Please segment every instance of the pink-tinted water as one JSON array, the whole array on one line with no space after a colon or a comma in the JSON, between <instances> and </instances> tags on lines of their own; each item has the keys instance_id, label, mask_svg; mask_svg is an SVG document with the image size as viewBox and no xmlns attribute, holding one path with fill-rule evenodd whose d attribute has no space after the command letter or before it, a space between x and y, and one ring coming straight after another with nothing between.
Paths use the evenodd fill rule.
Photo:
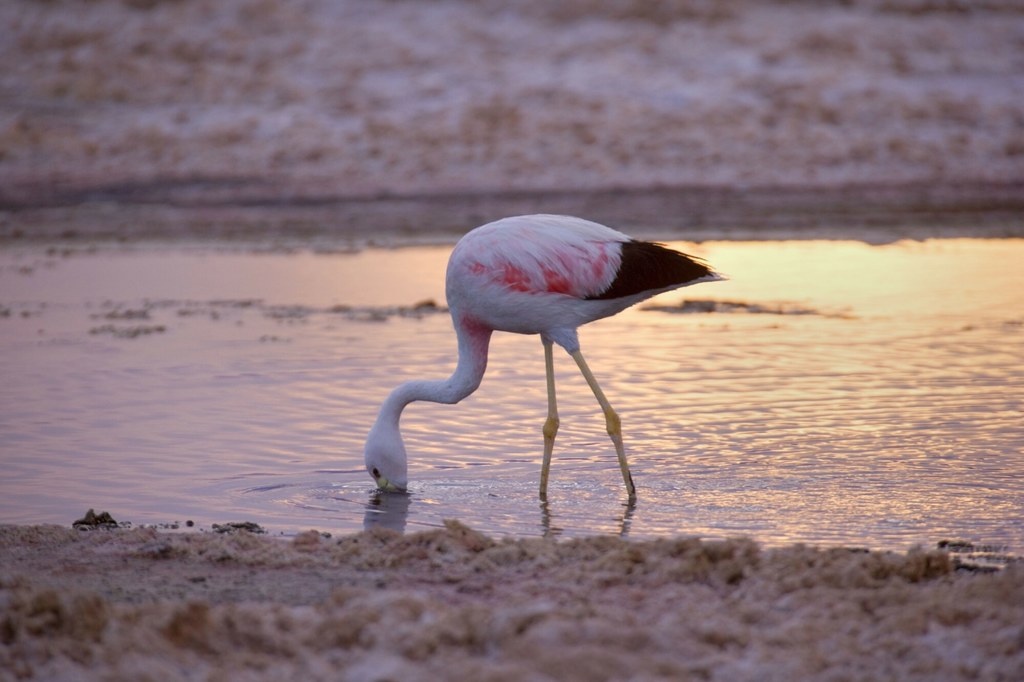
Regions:
<instances>
[{"instance_id":1,"label":"pink-tinted water","mask_svg":"<svg viewBox=\"0 0 1024 682\"><path fill-rule=\"evenodd\" d=\"M626 533L634 537L747 535L771 544L799 541L899 549L955 538L1024 552L1024 241L936 240L871 246L858 242L722 242L688 246L733 278L664 295L652 303L671 306L685 298L740 302L726 312L684 313L634 309L582 329L583 350L620 415L640 501L628 509L618 468L592 396L568 356L557 357L561 420L547 505L536 498L545 402L541 345L536 338L496 334L487 376L478 392L457 406L416 403L406 410L403 427L410 456L411 494L377 496L362 464L362 440L384 395L402 379L446 376L454 365L455 344L446 314L393 310L431 297L441 305L447 248L414 248L346 254L259 254L171 249L58 256L28 249L0 251L0 522L69 524L90 506L137 523L255 521L276 532L308 529L345 532L376 524L413 529L456 518L488 533L512 535Z\"/></svg>"}]
</instances>

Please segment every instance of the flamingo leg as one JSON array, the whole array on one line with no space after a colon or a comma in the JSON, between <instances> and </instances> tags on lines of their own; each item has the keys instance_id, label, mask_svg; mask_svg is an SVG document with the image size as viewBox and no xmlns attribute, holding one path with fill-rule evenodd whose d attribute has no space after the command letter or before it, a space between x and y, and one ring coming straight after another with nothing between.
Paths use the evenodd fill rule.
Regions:
<instances>
[{"instance_id":1,"label":"flamingo leg","mask_svg":"<svg viewBox=\"0 0 1024 682\"><path fill-rule=\"evenodd\" d=\"M555 437L560 423L557 410L553 361L553 352L552 341L545 339L543 340L545 359L546 379L548 402L548 413L543 427L544 443L544 450L540 482L540 499L546 499L548 478Z\"/></svg>"},{"instance_id":2,"label":"flamingo leg","mask_svg":"<svg viewBox=\"0 0 1024 682\"><path fill-rule=\"evenodd\" d=\"M580 370L593 392L605 415L607 431L614 445L630 502L634 502L636 498L635 489L625 454L621 433L621 424L619 416L611 406L585 360L580 350L570 352Z\"/></svg>"}]
</instances>

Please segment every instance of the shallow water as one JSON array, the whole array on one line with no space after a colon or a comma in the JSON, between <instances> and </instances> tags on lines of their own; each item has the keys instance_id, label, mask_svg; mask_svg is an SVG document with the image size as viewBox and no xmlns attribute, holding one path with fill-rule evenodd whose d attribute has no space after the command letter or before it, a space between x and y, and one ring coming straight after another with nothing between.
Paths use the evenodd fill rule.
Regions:
<instances>
[{"instance_id":1,"label":"shallow water","mask_svg":"<svg viewBox=\"0 0 1024 682\"><path fill-rule=\"evenodd\" d=\"M687 299L741 302L729 312L687 313L634 309L582 329L583 350L622 418L626 445L638 491L638 504L628 508L616 460L593 398L569 357L557 355L561 422L546 505L536 498L545 402L541 345L536 338L497 334L481 390L455 407L416 402L407 409L402 423L410 456L410 495L376 495L362 465L362 440L385 394L401 379L444 376L454 367L454 340L446 313L393 309L431 298L443 305L443 272L449 248L414 248L346 254L250 254L169 249L60 255L11 248L0 253L0 493L0 522L69 524L91 506L137 523L255 521L274 531L354 531L373 524L416 530L453 517L487 533L511 535L625 533L634 538L673 535L750 536L769 544L802 542L898 549L955 538L1024 555L1024 268L1024 240L935 240L871 246L858 242L712 242L681 247L700 254L733 279L663 295L652 303L668 307Z\"/></svg>"}]
</instances>

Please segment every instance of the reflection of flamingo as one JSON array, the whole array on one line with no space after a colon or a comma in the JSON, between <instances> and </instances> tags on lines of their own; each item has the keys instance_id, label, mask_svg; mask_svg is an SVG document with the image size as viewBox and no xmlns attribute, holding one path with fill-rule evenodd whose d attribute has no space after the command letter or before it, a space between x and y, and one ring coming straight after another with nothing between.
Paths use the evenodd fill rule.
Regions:
<instances>
[{"instance_id":1,"label":"reflection of flamingo","mask_svg":"<svg viewBox=\"0 0 1024 682\"><path fill-rule=\"evenodd\" d=\"M535 215L506 218L474 229L458 242L448 260L446 294L458 342L459 357L456 369L449 379L401 383L387 398L367 438L364 455L367 469L382 490L404 490L407 484L407 457L399 428L400 413L408 403L418 400L455 404L477 389L485 372L490 335L494 330L540 335L544 347L549 413L543 427L544 451L540 485L541 498L545 498L551 454L558 425L551 344L557 343L573 357L604 411L608 433L613 443L631 502L636 496L621 437L620 421L581 354L576 330L580 325L615 314L653 295L699 282L723 279L702 261L652 242L638 241L603 225L567 216Z\"/></svg>"}]
</instances>

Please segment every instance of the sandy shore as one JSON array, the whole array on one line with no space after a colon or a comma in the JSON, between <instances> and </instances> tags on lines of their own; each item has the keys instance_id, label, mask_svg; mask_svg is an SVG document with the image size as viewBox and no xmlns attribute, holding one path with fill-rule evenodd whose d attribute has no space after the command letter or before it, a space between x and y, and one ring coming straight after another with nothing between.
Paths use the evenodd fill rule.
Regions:
<instances>
[{"instance_id":1,"label":"sandy shore","mask_svg":"<svg viewBox=\"0 0 1024 682\"><path fill-rule=\"evenodd\" d=\"M0 15L12 38L0 44L0 238L305 237L326 234L402 241L427 233L452 235L500 215L545 211L578 214L630 230L641 228L667 237L755 236L767 228L792 237L811 227L924 226L983 236L1019 235L1024 206L1024 13L1018 3L888 0L817 3L682 0L677 2L462 2L195 0L188 2L105 0L98 2L4 3Z\"/></svg>"},{"instance_id":2,"label":"sandy shore","mask_svg":"<svg viewBox=\"0 0 1024 682\"><path fill-rule=\"evenodd\" d=\"M704 542L688 539L634 542L608 537L558 541L542 539L494 540L452 521L444 529L405 535L382 529L332 539L311 530L286 540L250 534L166 533L150 529L83 532L55 526L0 527L0 679L252 679L357 680L498 679L939 680L1013 680L1024 667L1024 574L1019 563L997 573L958 571L942 551L912 551L903 555L794 547L766 550L749 541Z\"/></svg>"}]
</instances>

